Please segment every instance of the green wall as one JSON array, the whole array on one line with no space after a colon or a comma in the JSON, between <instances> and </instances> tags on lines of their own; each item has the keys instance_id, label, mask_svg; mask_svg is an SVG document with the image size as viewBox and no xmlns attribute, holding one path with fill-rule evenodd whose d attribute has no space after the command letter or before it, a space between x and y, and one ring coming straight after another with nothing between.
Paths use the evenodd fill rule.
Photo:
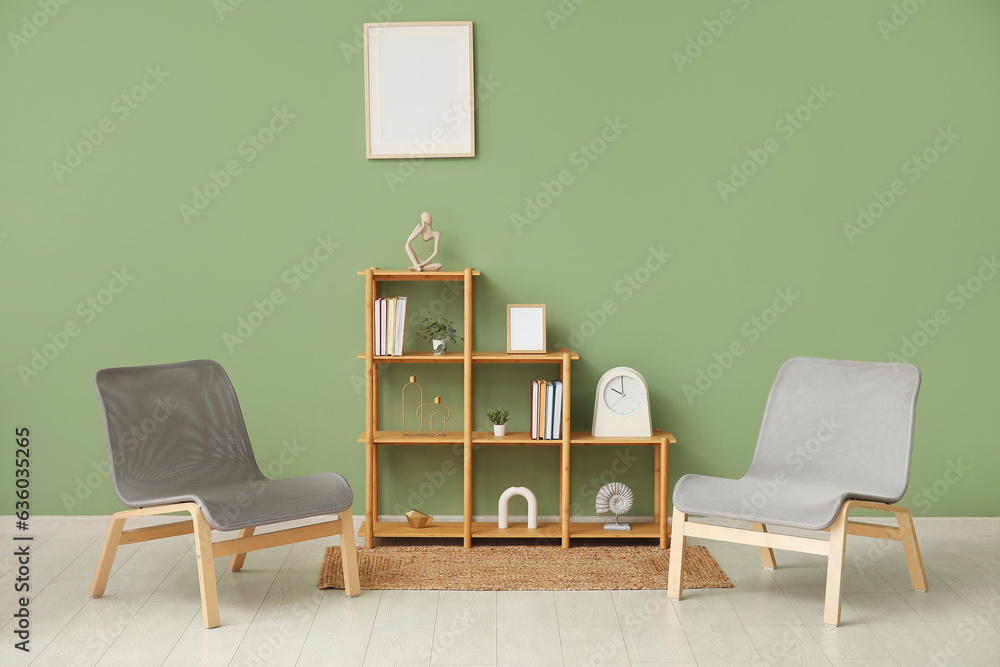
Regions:
<instances>
[{"instance_id":1,"label":"green wall","mask_svg":"<svg viewBox=\"0 0 1000 667\"><path fill-rule=\"evenodd\" d=\"M750 460L767 391L782 360L798 355L875 360L908 357L923 371L910 489L905 500L917 515L1000 515L995 479L1000 462L996 433L1000 280L993 280L1000 243L996 181L1000 139L1000 4L989 0L906 2L506 2L478 3L437 1L209 3L41 0L0 4L1 48L0 276L5 292L0 407L9 453L0 458L4 489L11 487L15 427L31 427L33 513L102 514L121 507L102 471L107 456L91 377L98 368L208 357L223 362L238 389L259 461L275 477L339 469L363 496L362 419L363 282L358 269L404 267L403 242L425 209L433 213L446 269L476 267L476 348L503 348L506 303L546 303L549 346L569 345L581 353L573 368L573 427L589 430L596 380L612 365L633 366L650 382L654 423L679 437L670 457L670 481L689 471L737 477ZM399 21L473 20L478 91L476 159L366 161L360 24L381 17ZM460 456L449 448L416 448L384 455L383 513L418 504L432 514L460 513ZM476 513L492 514L501 489L523 483L537 490L543 514L556 513L556 449L503 448L477 453ZM574 454L573 503L589 514L596 484L613 476L637 487L637 511L651 505L649 452L604 450ZM524 428L527 381L552 376L553 368L477 368L476 428L486 428L486 407L512 407L514 428ZM461 401L457 369L420 367L421 384L457 407ZM277 289L283 299L244 342L224 337ZM412 305L462 316L440 287L409 291ZM407 371L395 368L384 384L387 421ZM204 202L195 199L229 164L233 173ZM270 125L279 130L265 146L248 140ZM294 273L320 247L314 273ZM12 494L4 493L3 513L13 512Z\"/></svg>"}]
</instances>

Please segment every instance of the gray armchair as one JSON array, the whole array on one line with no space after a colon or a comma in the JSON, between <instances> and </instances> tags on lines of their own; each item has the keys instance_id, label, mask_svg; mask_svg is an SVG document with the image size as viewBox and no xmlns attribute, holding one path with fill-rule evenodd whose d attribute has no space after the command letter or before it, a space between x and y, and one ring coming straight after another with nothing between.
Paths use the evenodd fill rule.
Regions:
<instances>
[{"instance_id":1,"label":"gray armchair","mask_svg":"<svg viewBox=\"0 0 1000 667\"><path fill-rule=\"evenodd\" d=\"M223 368L214 361L203 360L152 366L98 370L94 381L103 413L112 482L119 499L131 509L112 515L89 595L99 598L104 592L118 546L194 532L205 628L219 627L220 621L213 558L231 556L229 570L240 570L249 551L340 534L346 593L350 598L360 593L352 514L353 493L346 479L338 473L320 473L280 481L267 478L256 463L235 391ZM187 511L191 520L123 531L127 518ZM335 513L338 519L254 536L259 526ZM239 531L237 538L212 543L211 530Z\"/></svg>"},{"instance_id":2,"label":"gray armchair","mask_svg":"<svg viewBox=\"0 0 1000 667\"><path fill-rule=\"evenodd\" d=\"M908 481L915 409L921 374L914 365L831 360L799 357L784 362L772 386L753 458L746 474L738 480L688 474L675 484L668 596L680 600L683 589L683 550L687 536L721 540L757 546L763 566L776 567L772 548L829 556L824 622L839 625L841 580L847 534L902 541L913 588L926 592L927 582L909 510L893 505L903 497ZM897 527L847 520L852 508L892 512L897 520ZM830 540L768 533L766 525L830 532ZM688 514L751 522L751 530L692 522Z\"/></svg>"}]
</instances>

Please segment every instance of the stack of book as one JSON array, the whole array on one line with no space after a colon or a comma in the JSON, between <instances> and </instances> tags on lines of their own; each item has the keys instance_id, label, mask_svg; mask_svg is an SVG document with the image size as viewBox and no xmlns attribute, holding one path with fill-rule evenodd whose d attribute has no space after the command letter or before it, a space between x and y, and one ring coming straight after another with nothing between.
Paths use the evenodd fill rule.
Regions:
<instances>
[{"instance_id":1,"label":"stack of book","mask_svg":"<svg viewBox=\"0 0 1000 667\"><path fill-rule=\"evenodd\" d=\"M405 332L406 297L376 298L373 305L374 333L374 356L401 356L403 352L403 344Z\"/></svg>"},{"instance_id":2,"label":"stack of book","mask_svg":"<svg viewBox=\"0 0 1000 667\"><path fill-rule=\"evenodd\" d=\"M563 383L559 381L536 380L531 382L531 439L555 440L562 438Z\"/></svg>"}]
</instances>

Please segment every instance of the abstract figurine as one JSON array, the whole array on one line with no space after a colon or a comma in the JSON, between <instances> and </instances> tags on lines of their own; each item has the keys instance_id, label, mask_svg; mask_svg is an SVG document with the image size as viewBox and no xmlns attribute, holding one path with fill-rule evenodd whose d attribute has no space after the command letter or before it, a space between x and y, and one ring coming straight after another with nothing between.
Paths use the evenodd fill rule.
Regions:
<instances>
[{"instance_id":1,"label":"abstract figurine","mask_svg":"<svg viewBox=\"0 0 1000 667\"><path fill-rule=\"evenodd\" d=\"M432 229L432 218L428 212L422 212L421 221L414 229L406 241L405 249L411 262L410 271L424 271L428 272L437 271L442 267L442 263L431 263L432 259L437 255L439 247L440 233ZM426 260L421 260L410 245L419 235L425 241L433 240L434 246L431 254Z\"/></svg>"}]
</instances>

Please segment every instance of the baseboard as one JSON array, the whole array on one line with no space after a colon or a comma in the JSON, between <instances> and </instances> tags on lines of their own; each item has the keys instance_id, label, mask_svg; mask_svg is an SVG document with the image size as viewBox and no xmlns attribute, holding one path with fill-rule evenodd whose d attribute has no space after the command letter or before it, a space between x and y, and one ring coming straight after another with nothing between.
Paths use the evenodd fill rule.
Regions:
<instances>
[{"instance_id":1,"label":"baseboard","mask_svg":"<svg viewBox=\"0 0 1000 667\"><path fill-rule=\"evenodd\" d=\"M596 516L571 517L574 523L606 523L614 521L614 515ZM436 521L447 522L462 522L464 519L463 515L433 515ZM473 515L472 520L476 522L497 523L500 518L496 515ZM622 521L643 522L653 522L653 516L639 516L630 515L622 517ZM544 516L540 515L537 519L539 523L558 523L560 519L556 515ZM382 521L406 521L405 515L383 515L378 518ZM528 519L527 515L512 515L508 517L509 523L525 523Z\"/></svg>"},{"instance_id":2,"label":"baseboard","mask_svg":"<svg viewBox=\"0 0 1000 667\"><path fill-rule=\"evenodd\" d=\"M973 537L1000 537L1000 517L913 517L918 536L939 535ZM29 528L24 534L85 534L102 535L107 528L110 515L39 515L29 518ZM128 525L151 525L176 521L182 516L151 516L130 519ZM607 523L609 517L574 517L573 522ZM316 522L315 518L274 525L274 530ZM860 520L876 523L894 524L894 519L887 517L864 517ZM719 519L697 518L698 521L723 525L740 525L740 523ZM0 515L0 526L14 527L16 519L11 515ZM438 521L463 521L462 515L434 515ZM497 522L498 517L494 515L477 515L472 520L479 522ZM380 519L390 521L405 521L404 515L382 515ZM636 522L652 521L652 516L628 516L627 520ZM364 520L364 516L354 514L355 534ZM559 521L557 516L539 516L538 520L542 523ZM509 521L516 523L528 521L526 516L512 516ZM775 532L795 533L794 529L776 527ZM268 532L272 527L263 527L260 532Z\"/></svg>"}]
</instances>

